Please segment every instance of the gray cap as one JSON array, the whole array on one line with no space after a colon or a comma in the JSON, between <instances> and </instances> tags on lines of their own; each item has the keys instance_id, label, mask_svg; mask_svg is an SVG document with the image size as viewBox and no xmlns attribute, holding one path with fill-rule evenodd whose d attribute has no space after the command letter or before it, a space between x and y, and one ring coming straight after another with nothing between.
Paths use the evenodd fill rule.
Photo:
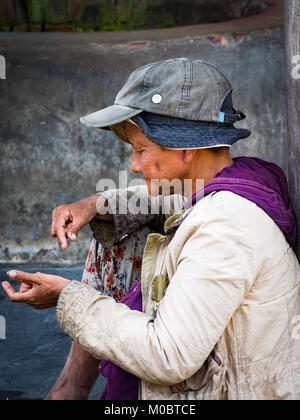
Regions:
<instances>
[{"instance_id":1,"label":"gray cap","mask_svg":"<svg viewBox=\"0 0 300 420\"><path fill-rule=\"evenodd\" d=\"M133 72L115 98L114 105L101 110L80 119L81 123L89 127L108 128L130 119L145 111L151 113L169 117L173 117L187 120L226 123L231 124L246 117L242 112L233 109L232 113L221 112L222 105L226 97L232 90L231 84L220 71L210 64L198 59L176 58L149 64L139 68Z\"/></svg>"}]
</instances>

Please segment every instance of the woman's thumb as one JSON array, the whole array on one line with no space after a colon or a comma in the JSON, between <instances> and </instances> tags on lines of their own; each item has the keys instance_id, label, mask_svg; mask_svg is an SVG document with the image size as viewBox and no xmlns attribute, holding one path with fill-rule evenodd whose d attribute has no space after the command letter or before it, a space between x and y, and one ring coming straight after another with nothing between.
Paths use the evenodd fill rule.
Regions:
<instances>
[{"instance_id":1,"label":"woman's thumb","mask_svg":"<svg viewBox=\"0 0 300 420\"><path fill-rule=\"evenodd\" d=\"M67 235L68 237L71 241L75 241L77 237L77 231L76 234L74 230L73 232L71 228L70 230L67 231Z\"/></svg>"}]
</instances>

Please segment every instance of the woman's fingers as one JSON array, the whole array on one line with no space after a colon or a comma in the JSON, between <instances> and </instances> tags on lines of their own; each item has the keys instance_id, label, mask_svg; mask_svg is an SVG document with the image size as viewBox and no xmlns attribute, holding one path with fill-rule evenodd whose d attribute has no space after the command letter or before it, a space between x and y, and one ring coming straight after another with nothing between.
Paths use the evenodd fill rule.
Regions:
<instances>
[{"instance_id":1,"label":"woman's fingers","mask_svg":"<svg viewBox=\"0 0 300 420\"><path fill-rule=\"evenodd\" d=\"M67 240L75 241L77 237L78 232L97 215L97 211L96 204L99 198L99 195L93 195L77 202L71 204L59 206L53 210L52 215L51 235L57 238L63 249L67 249L68 245ZM112 215L106 220L112 221Z\"/></svg>"},{"instance_id":2,"label":"woman's fingers","mask_svg":"<svg viewBox=\"0 0 300 420\"><path fill-rule=\"evenodd\" d=\"M58 227L56 231L56 236L58 240L58 241L63 249L67 249L68 245L67 239L66 237L67 229L63 227Z\"/></svg>"},{"instance_id":3,"label":"woman's fingers","mask_svg":"<svg viewBox=\"0 0 300 420\"><path fill-rule=\"evenodd\" d=\"M71 211L70 208L64 205L62 205L53 210L52 215L51 236L56 237L60 244L63 249L67 249L68 246L67 239L69 239L72 241L76 240L76 234L74 238L74 233L69 230L72 228L74 216Z\"/></svg>"},{"instance_id":4,"label":"woman's fingers","mask_svg":"<svg viewBox=\"0 0 300 420\"><path fill-rule=\"evenodd\" d=\"M18 282L25 283L31 285L36 284L40 284L40 273L32 274L33 273L28 273L21 271L16 270L12 270L6 273L12 280L14 280Z\"/></svg>"},{"instance_id":5,"label":"woman's fingers","mask_svg":"<svg viewBox=\"0 0 300 420\"><path fill-rule=\"evenodd\" d=\"M12 279L21 282L20 289L19 287L19 292L16 292L9 282L2 282L2 286L4 290L12 302L26 302L28 298L32 295L27 293L32 290L33 281L32 274L12 270L6 274Z\"/></svg>"},{"instance_id":6,"label":"woman's fingers","mask_svg":"<svg viewBox=\"0 0 300 420\"><path fill-rule=\"evenodd\" d=\"M23 283L21 283L19 290L20 293L25 293L32 289L32 285L27 284Z\"/></svg>"},{"instance_id":7,"label":"woman's fingers","mask_svg":"<svg viewBox=\"0 0 300 420\"><path fill-rule=\"evenodd\" d=\"M11 269L7 274L13 280L20 282L25 285L19 292L16 292L9 282L3 282L2 287L12 302L21 302L26 303L36 309L42 309L51 307L56 305L59 296L62 290L70 281L62 277L48 274L38 273L33 274Z\"/></svg>"},{"instance_id":8,"label":"woman's fingers","mask_svg":"<svg viewBox=\"0 0 300 420\"><path fill-rule=\"evenodd\" d=\"M75 233L73 233L71 229L73 228L71 226L70 230L67 231L67 236L71 241L75 241L77 237Z\"/></svg>"},{"instance_id":9,"label":"woman's fingers","mask_svg":"<svg viewBox=\"0 0 300 420\"><path fill-rule=\"evenodd\" d=\"M3 288L6 293L11 301L13 302L26 303L30 297L32 292L32 289L28 290L26 293L22 292L16 292L14 288L11 286L9 282L3 282L2 285Z\"/></svg>"}]
</instances>

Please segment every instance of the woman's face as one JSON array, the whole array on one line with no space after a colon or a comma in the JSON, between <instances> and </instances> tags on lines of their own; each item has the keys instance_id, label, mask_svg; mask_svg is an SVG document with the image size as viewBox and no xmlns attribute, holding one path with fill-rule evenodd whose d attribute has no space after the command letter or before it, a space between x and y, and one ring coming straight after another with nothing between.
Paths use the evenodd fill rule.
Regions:
<instances>
[{"instance_id":1,"label":"woman's face","mask_svg":"<svg viewBox=\"0 0 300 420\"><path fill-rule=\"evenodd\" d=\"M167 195L171 193L178 192L176 186L180 184L180 190L181 188L181 182L184 178L184 174L186 166L182 156L184 152L183 151L164 149L146 138L146 137L142 130L134 124L126 121L126 128L128 137L132 147L131 170L137 173L141 173L147 185L149 194L155 194L162 193ZM169 183L173 181L173 190L169 191L164 191L164 184L168 189ZM164 192L158 192L158 188L158 184ZM177 182L173 180L179 180Z\"/></svg>"}]
</instances>

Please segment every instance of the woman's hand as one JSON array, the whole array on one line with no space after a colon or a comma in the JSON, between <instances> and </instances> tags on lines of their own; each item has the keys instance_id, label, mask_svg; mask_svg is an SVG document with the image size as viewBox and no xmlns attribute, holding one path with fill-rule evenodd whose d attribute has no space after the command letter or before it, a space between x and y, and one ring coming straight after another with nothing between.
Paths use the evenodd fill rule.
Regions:
<instances>
[{"instance_id":1,"label":"woman's hand","mask_svg":"<svg viewBox=\"0 0 300 420\"><path fill-rule=\"evenodd\" d=\"M96 195L72 204L61 205L54 209L52 213L52 217L51 236L56 237L64 250L68 245L67 240L75 241L78 233L80 229L90 222L97 214L96 204L99 197Z\"/></svg>"},{"instance_id":2,"label":"woman's hand","mask_svg":"<svg viewBox=\"0 0 300 420\"><path fill-rule=\"evenodd\" d=\"M76 240L78 232L92 220L96 217L103 220L109 221L113 221L113 217L107 211L107 203L101 195L95 195L71 204L61 205L54 209L52 213L52 219L51 236L56 237L61 245L62 249L67 249L68 244L67 239L74 241ZM97 214L100 210L101 215Z\"/></svg>"},{"instance_id":3,"label":"woman's hand","mask_svg":"<svg viewBox=\"0 0 300 420\"><path fill-rule=\"evenodd\" d=\"M16 292L9 282L3 282L2 287L12 302L26 303L35 309L46 309L56 305L62 289L71 281L59 276L38 273L34 274L14 270L7 273L11 279L21 283L19 292Z\"/></svg>"}]
</instances>

